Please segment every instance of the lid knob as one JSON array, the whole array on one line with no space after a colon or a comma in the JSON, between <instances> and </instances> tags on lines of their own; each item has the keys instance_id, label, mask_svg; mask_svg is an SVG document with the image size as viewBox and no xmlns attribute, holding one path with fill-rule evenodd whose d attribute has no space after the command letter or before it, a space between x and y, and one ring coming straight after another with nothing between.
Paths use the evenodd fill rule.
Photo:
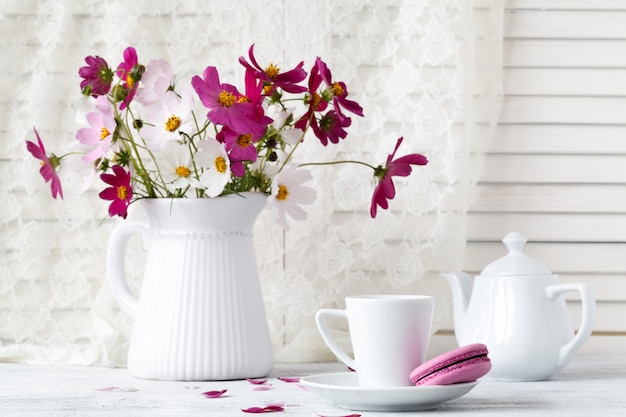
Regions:
<instances>
[{"instance_id":1,"label":"lid knob","mask_svg":"<svg viewBox=\"0 0 626 417\"><path fill-rule=\"evenodd\" d=\"M510 232L503 238L503 242L509 250L510 252L521 253L523 248L527 241L527 239L524 235L519 232Z\"/></svg>"},{"instance_id":2,"label":"lid knob","mask_svg":"<svg viewBox=\"0 0 626 417\"><path fill-rule=\"evenodd\" d=\"M539 261L523 253L523 249L528 239L520 232L510 232L502 240L510 252L503 257L492 262L482 271L481 275L498 276L510 276L547 275L551 275L549 268Z\"/></svg>"}]
</instances>

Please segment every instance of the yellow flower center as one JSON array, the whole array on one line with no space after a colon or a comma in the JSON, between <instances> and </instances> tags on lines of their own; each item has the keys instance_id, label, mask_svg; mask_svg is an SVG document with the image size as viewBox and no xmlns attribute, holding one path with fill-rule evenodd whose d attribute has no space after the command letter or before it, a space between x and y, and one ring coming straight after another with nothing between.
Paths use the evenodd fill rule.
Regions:
<instances>
[{"instance_id":1,"label":"yellow flower center","mask_svg":"<svg viewBox=\"0 0 626 417\"><path fill-rule=\"evenodd\" d=\"M214 162L217 171L222 174L226 172L227 170L227 166L226 161L223 157L219 156L217 157L216 157Z\"/></svg>"},{"instance_id":2,"label":"yellow flower center","mask_svg":"<svg viewBox=\"0 0 626 417\"><path fill-rule=\"evenodd\" d=\"M279 74L279 68L275 65L272 63L270 63L265 72L270 79L274 80Z\"/></svg>"},{"instance_id":3,"label":"yellow flower center","mask_svg":"<svg viewBox=\"0 0 626 417\"><path fill-rule=\"evenodd\" d=\"M128 191L126 186L120 186L118 187L117 188L117 195L118 199L122 200L126 200L127 199Z\"/></svg>"},{"instance_id":4,"label":"yellow flower center","mask_svg":"<svg viewBox=\"0 0 626 417\"><path fill-rule=\"evenodd\" d=\"M250 134L243 134L238 136L237 140L236 140L238 145L242 148L246 148L248 146L252 143L252 135Z\"/></svg>"},{"instance_id":5,"label":"yellow flower center","mask_svg":"<svg viewBox=\"0 0 626 417\"><path fill-rule=\"evenodd\" d=\"M221 106L226 107L230 107L234 105L235 101L235 97L233 94L224 90L219 94L218 98L218 102Z\"/></svg>"},{"instance_id":6,"label":"yellow flower center","mask_svg":"<svg viewBox=\"0 0 626 417\"><path fill-rule=\"evenodd\" d=\"M184 177L185 178L189 176L191 172L189 168L184 166L178 166L175 170L176 174L180 177Z\"/></svg>"},{"instance_id":7,"label":"yellow flower center","mask_svg":"<svg viewBox=\"0 0 626 417\"><path fill-rule=\"evenodd\" d=\"M177 130L180 127L181 123L181 119L176 116L177 115L171 115L165 123L165 129L169 132L173 132Z\"/></svg>"},{"instance_id":8,"label":"yellow flower center","mask_svg":"<svg viewBox=\"0 0 626 417\"><path fill-rule=\"evenodd\" d=\"M341 85L338 83L336 82L332 84L332 89L334 96L343 96L345 92L345 91Z\"/></svg>"},{"instance_id":9,"label":"yellow flower center","mask_svg":"<svg viewBox=\"0 0 626 417\"><path fill-rule=\"evenodd\" d=\"M133 89L132 88L135 82L131 75L131 71L130 73L129 71L126 77L126 83L129 89Z\"/></svg>"},{"instance_id":10,"label":"yellow flower center","mask_svg":"<svg viewBox=\"0 0 626 417\"><path fill-rule=\"evenodd\" d=\"M282 201L286 200L289 194L287 187L281 184L278 187L278 191L276 197L278 200Z\"/></svg>"},{"instance_id":11,"label":"yellow flower center","mask_svg":"<svg viewBox=\"0 0 626 417\"><path fill-rule=\"evenodd\" d=\"M264 95L268 95L272 93L273 89L273 84L266 84L268 85L264 85L263 89L263 93Z\"/></svg>"},{"instance_id":12,"label":"yellow flower center","mask_svg":"<svg viewBox=\"0 0 626 417\"><path fill-rule=\"evenodd\" d=\"M110 132L105 128L107 127L102 127L101 130L100 140L102 141L103 140L110 135Z\"/></svg>"},{"instance_id":13,"label":"yellow flower center","mask_svg":"<svg viewBox=\"0 0 626 417\"><path fill-rule=\"evenodd\" d=\"M312 97L311 100L312 104L312 108L315 109L319 106L322 100L322 97L316 92L314 92Z\"/></svg>"}]
</instances>

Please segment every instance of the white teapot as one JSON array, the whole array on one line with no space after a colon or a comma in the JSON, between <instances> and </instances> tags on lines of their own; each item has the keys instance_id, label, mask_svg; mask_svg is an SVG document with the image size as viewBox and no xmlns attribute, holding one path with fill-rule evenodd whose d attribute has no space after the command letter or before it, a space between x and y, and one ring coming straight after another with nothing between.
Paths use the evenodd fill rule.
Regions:
<instances>
[{"instance_id":1,"label":"white teapot","mask_svg":"<svg viewBox=\"0 0 626 417\"><path fill-rule=\"evenodd\" d=\"M472 289L471 277L464 273L442 273L451 286L453 296L454 326L457 342L461 345L480 343L487 345L492 363L492 369L486 378L498 380L521 381L532 381L548 379L566 366L592 332L595 315L595 300L590 286L585 283L559 284L559 278L540 262L522 253L526 238L521 233L511 232L502 240L509 250L507 255L491 263L476 278ZM571 291L579 291L582 303L582 318L578 333L574 332L562 294Z\"/></svg>"}]
</instances>

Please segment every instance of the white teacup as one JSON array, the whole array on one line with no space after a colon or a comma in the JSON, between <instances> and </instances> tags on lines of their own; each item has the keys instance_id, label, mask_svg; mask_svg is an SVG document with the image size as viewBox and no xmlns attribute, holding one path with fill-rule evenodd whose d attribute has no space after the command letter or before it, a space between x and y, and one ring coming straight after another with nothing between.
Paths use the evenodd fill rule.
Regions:
<instances>
[{"instance_id":1,"label":"white teacup","mask_svg":"<svg viewBox=\"0 0 626 417\"><path fill-rule=\"evenodd\" d=\"M410 372L425 360L429 341L434 305L434 298L430 296L416 295L367 295L346 297L346 310L322 309L317 312L315 317L318 328L326 344L338 359L357 372L360 386L369 387L388 387L413 385L409 377ZM329 333L324 319L331 316L345 318L348 322L354 359L349 356L336 342Z\"/></svg>"}]
</instances>

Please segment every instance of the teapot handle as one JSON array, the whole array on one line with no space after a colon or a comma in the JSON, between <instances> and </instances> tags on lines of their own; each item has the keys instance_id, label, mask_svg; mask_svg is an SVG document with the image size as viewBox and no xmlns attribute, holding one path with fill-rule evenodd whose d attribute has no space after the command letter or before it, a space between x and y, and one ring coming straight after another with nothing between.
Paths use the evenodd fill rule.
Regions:
<instances>
[{"instance_id":1,"label":"teapot handle","mask_svg":"<svg viewBox=\"0 0 626 417\"><path fill-rule=\"evenodd\" d=\"M566 365L591 334L592 332L595 319L595 299L591 287L586 283L577 283L573 284L563 284L551 285L546 288L548 296L551 300L556 300L562 293L574 291L579 293L581 297L582 311L582 318L580 326L574 338L560 349L559 356L557 362L557 368L560 369Z\"/></svg>"},{"instance_id":2,"label":"teapot handle","mask_svg":"<svg viewBox=\"0 0 626 417\"><path fill-rule=\"evenodd\" d=\"M108 245L107 256L108 277L114 296L120 307L133 318L138 308L138 299L129 289L125 272L125 254L128 240L131 236L136 234L144 236L150 230L148 224L143 222L127 220L123 223L117 225L110 236Z\"/></svg>"}]
</instances>

